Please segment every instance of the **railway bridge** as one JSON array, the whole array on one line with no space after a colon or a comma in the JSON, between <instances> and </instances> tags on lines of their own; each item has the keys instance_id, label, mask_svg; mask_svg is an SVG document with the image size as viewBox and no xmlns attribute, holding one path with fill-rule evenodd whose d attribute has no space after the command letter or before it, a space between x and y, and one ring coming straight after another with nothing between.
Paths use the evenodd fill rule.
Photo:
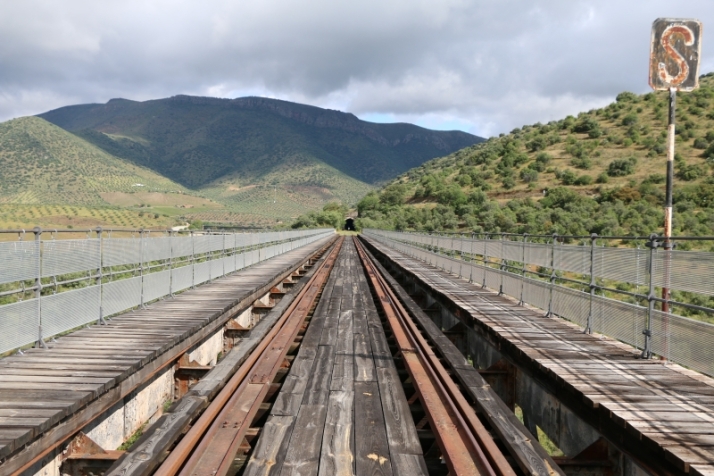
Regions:
<instances>
[{"instance_id":1,"label":"railway bridge","mask_svg":"<svg viewBox=\"0 0 714 476\"><path fill-rule=\"evenodd\" d=\"M539 237L440 235L366 230L359 236L338 236L331 230L260 233L135 233L133 237L98 229L85 238L60 239L37 228L31 238L0 242L0 438L0 475L236 475L714 475L714 328L709 322L708 296L714 293L714 252L663 250L655 235L630 248L598 237ZM663 286L672 293L659 299Z\"/></svg>"}]
</instances>

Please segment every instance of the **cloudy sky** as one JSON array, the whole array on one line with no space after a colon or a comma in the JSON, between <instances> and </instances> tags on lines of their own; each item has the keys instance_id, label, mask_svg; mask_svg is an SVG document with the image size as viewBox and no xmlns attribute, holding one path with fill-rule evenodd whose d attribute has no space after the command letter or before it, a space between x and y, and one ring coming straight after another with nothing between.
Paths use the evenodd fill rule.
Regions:
<instances>
[{"instance_id":1,"label":"cloudy sky","mask_svg":"<svg viewBox=\"0 0 714 476\"><path fill-rule=\"evenodd\" d=\"M0 0L0 120L38 113L69 104L106 101L116 97L143 100L186 94L222 97L267 96L352 112L363 119L381 122L406 121L437 129L460 129L486 137L529 123L547 121L607 104L621 91L646 92L651 21L659 17L696 17L705 23L701 73L714 71L714 36L708 48L707 28L714 25L714 0L359 0L246 0Z\"/></svg>"}]
</instances>

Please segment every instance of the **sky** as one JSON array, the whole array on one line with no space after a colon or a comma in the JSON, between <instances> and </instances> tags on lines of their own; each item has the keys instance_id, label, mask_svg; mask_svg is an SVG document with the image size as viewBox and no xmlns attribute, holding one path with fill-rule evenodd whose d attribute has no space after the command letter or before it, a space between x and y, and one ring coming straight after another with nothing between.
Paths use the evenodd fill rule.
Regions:
<instances>
[{"instance_id":1,"label":"sky","mask_svg":"<svg viewBox=\"0 0 714 476\"><path fill-rule=\"evenodd\" d=\"M554 120L611 103L620 91L648 92L647 78L651 24L658 17L696 18L705 23L700 73L714 72L714 39L708 48L708 25L714 25L714 0L359 0L246 0L0 0L0 121L43 112L66 105L107 101L116 97L145 101L180 94L235 98L254 94L355 113L361 119L379 122L411 122L426 127L445 130L459 129L488 138L526 124Z\"/></svg>"}]
</instances>

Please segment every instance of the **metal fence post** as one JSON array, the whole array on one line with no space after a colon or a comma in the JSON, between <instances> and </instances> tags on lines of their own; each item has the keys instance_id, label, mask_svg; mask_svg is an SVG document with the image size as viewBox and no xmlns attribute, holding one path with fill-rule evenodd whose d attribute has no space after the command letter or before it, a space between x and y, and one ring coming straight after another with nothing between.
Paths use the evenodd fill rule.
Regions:
<instances>
[{"instance_id":1,"label":"metal fence post","mask_svg":"<svg viewBox=\"0 0 714 476\"><path fill-rule=\"evenodd\" d=\"M472 231L471 235L470 248L470 265L469 282L473 284L473 276L474 260L474 256L473 247L475 239L474 237L474 233Z\"/></svg>"},{"instance_id":2,"label":"metal fence post","mask_svg":"<svg viewBox=\"0 0 714 476\"><path fill-rule=\"evenodd\" d=\"M487 249L487 244L490 239L490 235L486 234L483 241L483 263L484 267L483 268L483 272L482 289L486 288L488 262Z\"/></svg>"},{"instance_id":3,"label":"metal fence post","mask_svg":"<svg viewBox=\"0 0 714 476\"><path fill-rule=\"evenodd\" d=\"M650 249L649 253L648 272L649 289L647 298L648 300L648 309L645 328L642 332L645 337L643 349L641 356L644 359L648 359L652 357L651 345L652 333L651 327L652 323L652 316L654 308L654 293L655 289L653 276L654 266L654 254L656 249L659 245L656 234L650 235L650 241L645 245Z\"/></svg>"},{"instance_id":4,"label":"metal fence post","mask_svg":"<svg viewBox=\"0 0 714 476\"><path fill-rule=\"evenodd\" d=\"M175 297L173 293L173 252L174 232L171 230L169 230L169 254L170 252L169 261L169 295L172 299Z\"/></svg>"},{"instance_id":5,"label":"metal fence post","mask_svg":"<svg viewBox=\"0 0 714 476\"><path fill-rule=\"evenodd\" d=\"M41 241L42 229L36 226L33 230L35 242L36 262L35 296L37 300L38 330L38 339L35 345L36 348L42 348L46 349L48 348L43 339L42 317L41 298L42 287L41 278Z\"/></svg>"},{"instance_id":6,"label":"metal fence post","mask_svg":"<svg viewBox=\"0 0 714 476\"><path fill-rule=\"evenodd\" d=\"M222 276L226 275L225 263L226 247L226 242L225 238L226 236L225 230L222 234L223 239L222 248L221 260L222 268Z\"/></svg>"},{"instance_id":7,"label":"metal fence post","mask_svg":"<svg viewBox=\"0 0 714 476\"><path fill-rule=\"evenodd\" d=\"M526 249L527 233L523 233L522 252L522 274L521 285L519 305L522 306L524 305L524 301L523 297L524 293L524 288L526 272L526 261L525 257Z\"/></svg>"},{"instance_id":8,"label":"metal fence post","mask_svg":"<svg viewBox=\"0 0 714 476\"><path fill-rule=\"evenodd\" d=\"M501 271L500 276L499 292L498 293L499 296L504 294L503 289L504 274L506 267L506 263L504 249L504 235L500 233L500 248L501 248L500 252L501 256L500 271Z\"/></svg>"},{"instance_id":9,"label":"metal fence post","mask_svg":"<svg viewBox=\"0 0 714 476\"><path fill-rule=\"evenodd\" d=\"M590 275L589 292L590 296L589 303L589 312L587 320L587 324L584 333L590 334L592 333L593 315L593 307L594 295L596 287L594 268L594 258L595 246L597 238L597 234L593 233L591 235L590 258Z\"/></svg>"},{"instance_id":10,"label":"metal fence post","mask_svg":"<svg viewBox=\"0 0 714 476\"><path fill-rule=\"evenodd\" d=\"M97 275L95 280L95 284L99 286L99 317L97 321L97 325L106 325L106 322L104 318L103 301L103 283L102 285L103 277L103 241L102 228L97 226L96 230L99 250L98 259L98 264Z\"/></svg>"},{"instance_id":11,"label":"metal fence post","mask_svg":"<svg viewBox=\"0 0 714 476\"><path fill-rule=\"evenodd\" d=\"M140 269L141 285L140 308L143 309L145 308L144 301L144 241L144 231L142 228L140 231Z\"/></svg>"},{"instance_id":12,"label":"metal fence post","mask_svg":"<svg viewBox=\"0 0 714 476\"><path fill-rule=\"evenodd\" d=\"M549 292L549 298L548 309L545 317L553 317L553 311L552 307L553 303L553 291L557 275L556 276L555 261L555 254L557 243L557 234L554 232L551 250L551 270Z\"/></svg>"},{"instance_id":13,"label":"metal fence post","mask_svg":"<svg viewBox=\"0 0 714 476\"><path fill-rule=\"evenodd\" d=\"M192 278L191 289L195 289L195 272L196 274L195 267L195 245L194 232L190 230L191 250L191 254L190 259L192 271Z\"/></svg>"}]
</instances>

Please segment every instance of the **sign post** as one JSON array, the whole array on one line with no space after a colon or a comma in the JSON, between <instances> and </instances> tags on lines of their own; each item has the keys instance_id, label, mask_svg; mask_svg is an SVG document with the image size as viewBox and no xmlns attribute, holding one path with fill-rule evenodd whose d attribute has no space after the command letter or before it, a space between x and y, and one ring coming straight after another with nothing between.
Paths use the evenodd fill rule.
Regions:
<instances>
[{"instance_id":1,"label":"sign post","mask_svg":"<svg viewBox=\"0 0 714 476\"><path fill-rule=\"evenodd\" d=\"M649 84L655 90L669 90L669 105L667 151L667 163L664 234L664 248L667 253L672 249L671 237L672 223L672 204L675 146L675 115L677 91L692 91L699 86L699 61L701 54L701 41L702 25L700 21L692 19L682 19L660 18L653 23L651 41ZM669 287L663 287L662 294L662 312L669 312ZM665 260L665 286L669 284L669 260Z\"/></svg>"}]
</instances>

